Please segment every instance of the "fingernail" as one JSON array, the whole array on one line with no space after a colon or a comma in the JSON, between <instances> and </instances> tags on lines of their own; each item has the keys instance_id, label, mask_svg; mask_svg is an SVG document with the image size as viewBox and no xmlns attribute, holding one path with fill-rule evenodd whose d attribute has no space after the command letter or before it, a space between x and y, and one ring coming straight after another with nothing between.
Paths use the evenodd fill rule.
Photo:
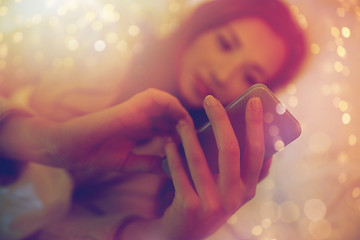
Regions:
<instances>
[{"instance_id":1,"label":"fingernail","mask_svg":"<svg viewBox=\"0 0 360 240\"><path fill-rule=\"evenodd\" d=\"M260 112L261 106L261 102L260 98L256 97L255 97L253 98L252 99L251 106L253 110L258 112L259 110Z\"/></svg>"},{"instance_id":2,"label":"fingernail","mask_svg":"<svg viewBox=\"0 0 360 240\"><path fill-rule=\"evenodd\" d=\"M213 106L217 104L217 100L211 95L207 95L205 98L205 103L209 106Z\"/></svg>"}]
</instances>

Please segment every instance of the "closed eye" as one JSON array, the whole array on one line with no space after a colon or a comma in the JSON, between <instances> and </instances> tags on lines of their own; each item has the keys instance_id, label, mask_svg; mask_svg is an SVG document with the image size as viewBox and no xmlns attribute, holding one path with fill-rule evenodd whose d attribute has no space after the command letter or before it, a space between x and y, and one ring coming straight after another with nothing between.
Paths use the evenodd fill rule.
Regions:
<instances>
[{"instance_id":1,"label":"closed eye","mask_svg":"<svg viewBox=\"0 0 360 240\"><path fill-rule=\"evenodd\" d=\"M234 48L233 47L231 43L224 35L220 34L217 35L217 40L219 45L222 50L226 51L230 51Z\"/></svg>"}]
</instances>

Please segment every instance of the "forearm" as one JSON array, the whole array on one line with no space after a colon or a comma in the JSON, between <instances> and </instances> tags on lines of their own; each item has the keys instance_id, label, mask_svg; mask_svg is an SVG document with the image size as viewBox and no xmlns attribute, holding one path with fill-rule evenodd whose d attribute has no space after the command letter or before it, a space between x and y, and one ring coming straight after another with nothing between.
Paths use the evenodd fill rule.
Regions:
<instances>
[{"instance_id":1,"label":"forearm","mask_svg":"<svg viewBox=\"0 0 360 240\"><path fill-rule=\"evenodd\" d=\"M126 221L122 223L117 232L116 236L114 240L170 240L165 237L165 233L161 229L161 219L147 220L142 219L134 217L135 218L130 218Z\"/></svg>"},{"instance_id":2,"label":"forearm","mask_svg":"<svg viewBox=\"0 0 360 240\"><path fill-rule=\"evenodd\" d=\"M47 145L48 139L48 132L52 123L47 120L31 116L21 115L22 114L17 115L15 114L2 121L0 127L0 155L7 158L21 160L23 161L36 162L48 165L54 165L48 161L48 155L50 146Z\"/></svg>"}]
</instances>

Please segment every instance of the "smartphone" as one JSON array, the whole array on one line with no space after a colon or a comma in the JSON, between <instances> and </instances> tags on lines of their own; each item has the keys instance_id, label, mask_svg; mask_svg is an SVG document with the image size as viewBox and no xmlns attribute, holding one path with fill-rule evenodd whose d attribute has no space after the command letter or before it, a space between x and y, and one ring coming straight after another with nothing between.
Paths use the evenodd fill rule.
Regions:
<instances>
[{"instance_id":1,"label":"smartphone","mask_svg":"<svg viewBox=\"0 0 360 240\"><path fill-rule=\"evenodd\" d=\"M299 137L301 133L301 127L298 121L274 95L269 88L262 84L256 84L252 86L239 97L229 104L226 108L227 113L239 143L240 150L244 149L245 145L245 108L248 100L254 97L258 97L261 99L263 107L264 130L265 152L264 159L269 157L282 150L287 145ZM213 173L218 173L218 151L215 138L210 122L208 122L198 129L198 137L208 163L209 167ZM166 157L163 162L163 170L169 174L169 170Z\"/></svg>"}]
</instances>

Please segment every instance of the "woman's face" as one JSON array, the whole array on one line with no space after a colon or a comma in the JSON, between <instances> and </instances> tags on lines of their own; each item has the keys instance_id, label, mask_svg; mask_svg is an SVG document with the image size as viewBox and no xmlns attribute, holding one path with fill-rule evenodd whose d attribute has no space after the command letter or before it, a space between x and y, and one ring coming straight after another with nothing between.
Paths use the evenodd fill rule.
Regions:
<instances>
[{"instance_id":1,"label":"woman's face","mask_svg":"<svg viewBox=\"0 0 360 240\"><path fill-rule=\"evenodd\" d=\"M277 72L285 61L286 51L285 43L264 21L258 18L241 18L219 27L205 32L199 35L189 46L185 51L182 57L180 65L179 91L180 97L187 106L192 107L197 107L201 106L203 100L206 95L211 94L218 98L223 104L227 104L243 93L247 88L256 83L267 83Z\"/></svg>"}]
</instances>

